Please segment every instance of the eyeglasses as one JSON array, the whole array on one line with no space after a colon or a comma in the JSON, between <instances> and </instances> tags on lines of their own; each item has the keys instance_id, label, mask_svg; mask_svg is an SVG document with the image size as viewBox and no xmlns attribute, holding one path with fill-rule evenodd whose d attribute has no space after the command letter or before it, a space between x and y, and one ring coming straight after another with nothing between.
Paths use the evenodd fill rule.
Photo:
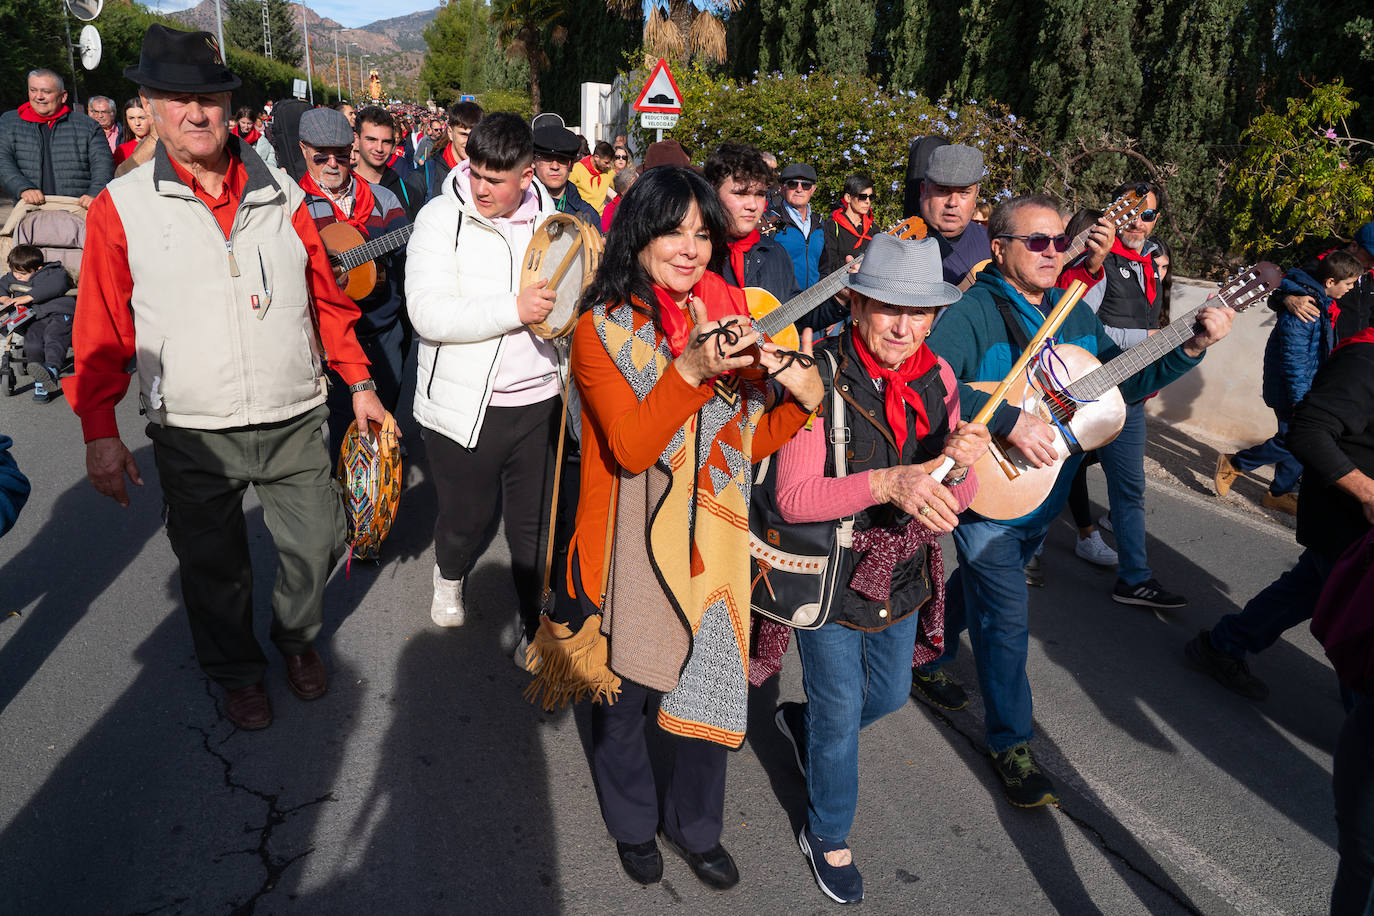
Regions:
<instances>
[{"instance_id":1,"label":"eyeglasses","mask_svg":"<svg viewBox=\"0 0 1374 916\"><path fill-rule=\"evenodd\" d=\"M627 161L629 156L619 154L614 156L614 160L619 161Z\"/></svg>"},{"instance_id":2,"label":"eyeglasses","mask_svg":"<svg viewBox=\"0 0 1374 916\"><path fill-rule=\"evenodd\" d=\"M783 182L783 186L789 189L796 190L809 190L815 186L815 182L802 179L793 179Z\"/></svg>"},{"instance_id":3,"label":"eyeglasses","mask_svg":"<svg viewBox=\"0 0 1374 916\"><path fill-rule=\"evenodd\" d=\"M351 151L349 152L317 152L311 155L312 160L315 165L323 165L332 159L339 164L347 164L351 158Z\"/></svg>"},{"instance_id":4,"label":"eyeglasses","mask_svg":"<svg viewBox=\"0 0 1374 916\"><path fill-rule=\"evenodd\" d=\"M1148 223L1152 223L1156 221L1159 214L1159 209L1145 209L1138 215L1137 219L1142 222Z\"/></svg>"},{"instance_id":5,"label":"eyeglasses","mask_svg":"<svg viewBox=\"0 0 1374 916\"><path fill-rule=\"evenodd\" d=\"M862 201L869 201L873 200L875 196L874 192L870 192L852 195L851 195L854 199Z\"/></svg>"},{"instance_id":6,"label":"eyeglasses","mask_svg":"<svg viewBox=\"0 0 1374 916\"><path fill-rule=\"evenodd\" d=\"M1034 233L1029 235L1021 235L1005 234L997 236L997 238L1009 238L1021 240L1029 251L1033 253L1040 253L1046 251L1052 243L1056 251L1063 254L1070 246L1071 240L1068 235L1062 234L1052 237L1042 233Z\"/></svg>"}]
</instances>

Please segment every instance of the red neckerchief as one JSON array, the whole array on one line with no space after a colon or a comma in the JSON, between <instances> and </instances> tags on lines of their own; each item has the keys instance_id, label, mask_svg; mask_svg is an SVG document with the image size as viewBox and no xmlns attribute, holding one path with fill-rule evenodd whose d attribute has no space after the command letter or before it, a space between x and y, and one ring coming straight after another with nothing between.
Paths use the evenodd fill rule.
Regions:
<instances>
[{"instance_id":1,"label":"red neckerchief","mask_svg":"<svg viewBox=\"0 0 1374 916\"><path fill-rule=\"evenodd\" d=\"M832 217L839 225L856 237L855 249L865 241L872 241L872 236L870 232L873 222L872 214L867 214L862 217L862 230L856 229L848 218L845 210L842 206L833 212Z\"/></svg>"},{"instance_id":2,"label":"red neckerchief","mask_svg":"<svg viewBox=\"0 0 1374 916\"><path fill-rule=\"evenodd\" d=\"M856 325L851 329L852 339L861 362L871 378L883 380L885 416L897 442L900 454L908 437L905 404L911 405L916 415L916 435L918 440L925 437L930 431L928 416L919 394L909 387L909 383L918 378L936 364L936 355L923 343L897 370L889 370L879 366L860 335Z\"/></svg>"},{"instance_id":3,"label":"red neckerchief","mask_svg":"<svg viewBox=\"0 0 1374 916\"><path fill-rule=\"evenodd\" d=\"M598 170L594 163L593 157L589 155L579 160L590 173L592 185L595 186L601 182L604 173Z\"/></svg>"},{"instance_id":4,"label":"red neckerchief","mask_svg":"<svg viewBox=\"0 0 1374 916\"><path fill-rule=\"evenodd\" d=\"M442 157L444 163L448 166L450 170L457 166L457 162L456 155L453 144L449 143L443 148Z\"/></svg>"},{"instance_id":5,"label":"red neckerchief","mask_svg":"<svg viewBox=\"0 0 1374 916\"><path fill-rule=\"evenodd\" d=\"M756 227L751 233L739 239L728 241L729 257L737 286L744 287L745 283L745 255L761 238L760 233Z\"/></svg>"},{"instance_id":6,"label":"red neckerchief","mask_svg":"<svg viewBox=\"0 0 1374 916\"><path fill-rule=\"evenodd\" d=\"M262 135L254 126L247 135L240 134L236 125L231 130L236 136L240 137L241 141L251 146L256 144Z\"/></svg>"},{"instance_id":7,"label":"red neckerchief","mask_svg":"<svg viewBox=\"0 0 1374 916\"><path fill-rule=\"evenodd\" d=\"M693 289L691 295L697 299L699 308L704 305L704 317L698 311L698 317L707 322L720 320L733 315L748 315L747 305L735 298L740 295L737 289L730 287L718 276L707 272ZM690 332L695 325L690 315L676 304L666 290L654 285L661 325L670 350L674 357L680 356L685 349Z\"/></svg>"},{"instance_id":8,"label":"red neckerchief","mask_svg":"<svg viewBox=\"0 0 1374 916\"><path fill-rule=\"evenodd\" d=\"M375 205L375 198L368 182L352 175L353 187L353 205L351 214L345 213L334 199L320 188L308 171L301 179L301 187L310 194L329 201L337 219L348 223L358 230L367 238L370 234L365 225Z\"/></svg>"},{"instance_id":9,"label":"red neckerchief","mask_svg":"<svg viewBox=\"0 0 1374 916\"><path fill-rule=\"evenodd\" d=\"M1357 343L1374 343L1374 327L1368 327L1342 340L1334 349L1338 350L1350 344Z\"/></svg>"},{"instance_id":10,"label":"red neckerchief","mask_svg":"<svg viewBox=\"0 0 1374 916\"><path fill-rule=\"evenodd\" d=\"M45 124L51 129L56 121L71 111L70 107L64 104L60 109L50 116L40 116L33 110L31 103L25 102L19 106L18 112L21 119L28 122Z\"/></svg>"},{"instance_id":11,"label":"red neckerchief","mask_svg":"<svg viewBox=\"0 0 1374 916\"><path fill-rule=\"evenodd\" d=\"M1121 243L1120 238L1115 238L1110 252L1116 254L1128 260L1141 263L1145 280L1145 291L1147 298L1147 302L1153 305L1156 297L1156 274L1152 259L1152 255L1139 253L1128 248Z\"/></svg>"}]
</instances>

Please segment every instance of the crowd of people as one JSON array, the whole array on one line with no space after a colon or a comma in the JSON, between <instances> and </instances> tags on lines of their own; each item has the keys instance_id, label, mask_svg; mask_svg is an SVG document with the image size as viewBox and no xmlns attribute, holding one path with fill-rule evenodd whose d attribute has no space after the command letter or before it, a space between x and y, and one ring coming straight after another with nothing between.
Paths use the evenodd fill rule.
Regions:
<instances>
[{"instance_id":1,"label":"crowd of people","mask_svg":"<svg viewBox=\"0 0 1374 916\"><path fill-rule=\"evenodd\" d=\"M1047 585L1037 559L1052 521L1070 507L1083 560L1117 570L1113 601L1164 610L1188 603L1159 582L1147 554L1144 399L1194 368L1231 329L1232 311L1218 300L1201 307L1178 345L1141 365L1118 386L1126 405L1121 434L1089 455L1065 446L1065 429L973 386L1003 380L1070 288L1086 288L1055 334L1106 363L1170 324L1168 251L1152 233L1167 202L1163 186L1128 182L1144 199L1122 226L1095 210L1067 215L1045 195L984 202L982 152L929 137L912 142L906 205L925 237L904 240L873 225L874 179L850 174L828 212L815 201L817 170L734 141L693 157L673 139L649 145L638 165L624 140L589 142L564 126L458 102L442 113L282 101L264 110L230 104L239 83L208 35L150 26L129 77L138 93L122 106L99 96L75 113L55 72L31 71L28 103L0 117L0 185L31 206L69 195L86 211L87 247L74 300L64 270L28 244L11 249L0 308L27 310L20 324L39 401L65 395L80 422L91 483L123 506L143 477L116 421L116 406L137 380L195 651L235 726L252 731L272 724L266 656L252 632L252 581L242 496L253 486L279 554L271 632L293 694L308 701L328 691L328 671L316 648L326 582L347 550L345 513L331 464L350 422L375 432L382 453L405 449L395 417L409 388L436 504L431 622L445 628L465 623L465 583L499 514L519 600L516 659L548 696L593 698L591 760L601 812L628 877L646 885L662 878L661 837L710 888L731 888L740 875L722 840L727 751L744 741L748 690L776 675L795 636L807 702L780 704L774 718L806 783L807 817L796 840L822 892L842 904L863 899L863 881L847 840L858 810L860 730L915 697L951 712L968 706L968 691L946 673L966 628L986 717L986 748L1010 803L1029 808L1057 801L1033 750L1027 589ZM1271 301L1279 319L1265 357L1264 397L1280 423L1270 441L1218 461L1217 492L1259 465L1274 464L1273 505L1296 513L1302 553L1292 571L1184 647L1187 657L1230 689L1258 700L1268 691L1243 661L1312 615L1332 570L1374 523L1374 222L1345 247L1290 271ZM1368 681L1374 666L1345 681L1352 710L1336 762L1342 864L1333 911L1363 913L1374 885ZM554 309L555 290L521 282L521 261L540 224L567 213L606 238L568 339L532 334ZM839 551L820 626L792 626L749 613L752 596L788 572L787 538L805 530L829 535ZM1035 468L1058 467L1049 495L1011 519L971 510L981 487L976 465L995 443ZM760 334L744 289L762 289L782 304L834 274L840 286L799 319L794 347ZM566 573L555 599L540 590L558 475L577 481L572 525L556 534ZM325 238L375 245L376 279L356 292ZM29 490L0 436L0 530L9 527ZM649 760L650 718L673 748L670 784L659 789ZM1095 460L1106 475L1110 513L1094 523L1083 474ZM750 543L762 494L784 534ZM560 425L570 414L576 445L560 464ZM940 539L951 534L959 565L947 580Z\"/></svg>"}]
</instances>

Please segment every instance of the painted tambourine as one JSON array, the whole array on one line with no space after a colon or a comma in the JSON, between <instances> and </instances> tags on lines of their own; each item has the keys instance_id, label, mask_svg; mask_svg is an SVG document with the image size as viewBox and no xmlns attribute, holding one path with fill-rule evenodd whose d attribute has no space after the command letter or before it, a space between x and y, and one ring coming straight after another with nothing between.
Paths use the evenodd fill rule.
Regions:
<instances>
[{"instance_id":1,"label":"painted tambourine","mask_svg":"<svg viewBox=\"0 0 1374 916\"><path fill-rule=\"evenodd\" d=\"M359 436L356 421L350 425L341 445L336 477L343 488L348 527L348 537L353 557L360 559L376 559L396 517L401 489L401 462L399 448L393 445L388 456L384 457L379 448L381 426L373 421L370 425L372 436Z\"/></svg>"},{"instance_id":2,"label":"painted tambourine","mask_svg":"<svg viewBox=\"0 0 1374 916\"><path fill-rule=\"evenodd\" d=\"M584 221L568 214L552 215L537 227L525 254L520 282L521 290L543 279L548 281L548 288L556 290L557 296L553 309L543 322L530 325L530 330L540 338L551 339L564 337L571 333L577 318L577 305L582 293L596 272L604 246L601 235Z\"/></svg>"}]
</instances>

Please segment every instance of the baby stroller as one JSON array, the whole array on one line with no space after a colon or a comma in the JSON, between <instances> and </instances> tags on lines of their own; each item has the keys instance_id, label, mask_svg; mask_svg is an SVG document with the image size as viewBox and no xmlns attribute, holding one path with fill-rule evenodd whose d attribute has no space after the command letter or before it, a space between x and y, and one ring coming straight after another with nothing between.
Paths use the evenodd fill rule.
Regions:
<instances>
[{"instance_id":1,"label":"baby stroller","mask_svg":"<svg viewBox=\"0 0 1374 916\"><path fill-rule=\"evenodd\" d=\"M5 270L4 263L11 249L20 244L35 245L42 250L46 261L61 261L71 278L71 294L75 295L85 240L85 210L75 197L48 196L43 205L33 205L20 200L0 231L0 274ZM17 392L20 374L28 375L28 362L23 345L22 326L5 331L14 317L12 310L0 309L0 334L4 335L0 348L0 370L5 396L12 396ZM58 375L69 375L74 367L70 351Z\"/></svg>"}]
</instances>

